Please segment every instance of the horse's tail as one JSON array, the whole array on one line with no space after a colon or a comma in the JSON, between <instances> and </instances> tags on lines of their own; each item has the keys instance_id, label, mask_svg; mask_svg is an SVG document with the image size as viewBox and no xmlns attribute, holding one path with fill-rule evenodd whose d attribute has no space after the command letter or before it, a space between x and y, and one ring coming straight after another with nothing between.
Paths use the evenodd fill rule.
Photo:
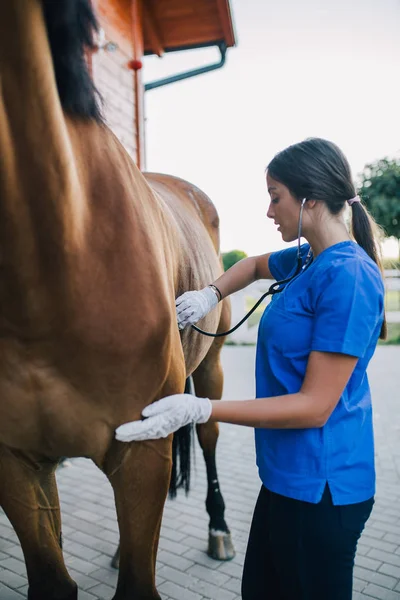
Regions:
<instances>
[{"instance_id":1,"label":"horse's tail","mask_svg":"<svg viewBox=\"0 0 400 600\"><path fill-rule=\"evenodd\" d=\"M175 498L177 494L177 490L183 488L187 496L190 489L191 465L191 451L193 446L194 436L194 428L192 423L181 428L174 434L172 450L172 457L173 461L169 491L169 498ZM190 379L186 379L185 393L191 393L191 386Z\"/></svg>"}]
</instances>

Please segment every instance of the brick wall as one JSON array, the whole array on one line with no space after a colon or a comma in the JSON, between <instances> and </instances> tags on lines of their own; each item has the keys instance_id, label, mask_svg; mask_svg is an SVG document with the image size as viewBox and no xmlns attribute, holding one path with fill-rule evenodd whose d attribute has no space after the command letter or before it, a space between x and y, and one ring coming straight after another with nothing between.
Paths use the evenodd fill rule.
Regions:
<instances>
[{"instance_id":1,"label":"brick wall","mask_svg":"<svg viewBox=\"0 0 400 600\"><path fill-rule=\"evenodd\" d=\"M95 82L104 100L104 111L107 123L136 162L138 157L137 148L137 130L135 120L135 100L134 77L133 72L127 67L127 63L132 59L132 28L129 11L121 13L120 5L109 0L97 0L96 7L101 27L105 30L105 41L117 43L118 49L113 52L102 50L92 55L92 71Z\"/></svg>"},{"instance_id":2,"label":"brick wall","mask_svg":"<svg viewBox=\"0 0 400 600\"><path fill-rule=\"evenodd\" d=\"M104 99L104 111L107 123L125 147L134 160L137 161L137 149L135 121L135 110L134 83L132 71L126 68L126 63L130 59L119 50L113 53L101 51L93 56L93 77L98 88Z\"/></svg>"}]
</instances>

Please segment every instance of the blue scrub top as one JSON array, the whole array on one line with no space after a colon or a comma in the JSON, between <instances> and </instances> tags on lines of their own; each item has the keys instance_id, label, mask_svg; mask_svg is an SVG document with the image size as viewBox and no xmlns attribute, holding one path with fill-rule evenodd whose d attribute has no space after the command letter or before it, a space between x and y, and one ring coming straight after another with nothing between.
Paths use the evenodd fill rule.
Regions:
<instances>
[{"instance_id":1,"label":"blue scrub top","mask_svg":"<svg viewBox=\"0 0 400 600\"><path fill-rule=\"evenodd\" d=\"M325 425L320 428L298 429L255 429L257 463L260 477L266 489L288 497L313 503L320 501L327 482L335 505L358 503L371 498L375 492L374 452L371 397L366 369L375 349L382 325L384 312L384 286L380 270L360 246L350 240L331 246L322 252L272 300L265 310L259 325L256 360L256 397L261 398L295 393L300 390L305 374L310 351L341 353L359 357L355 369L335 409ZM274 279L285 279L295 272L297 247L270 254L269 267ZM309 244L301 246L303 262L309 250Z\"/></svg>"}]
</instances>

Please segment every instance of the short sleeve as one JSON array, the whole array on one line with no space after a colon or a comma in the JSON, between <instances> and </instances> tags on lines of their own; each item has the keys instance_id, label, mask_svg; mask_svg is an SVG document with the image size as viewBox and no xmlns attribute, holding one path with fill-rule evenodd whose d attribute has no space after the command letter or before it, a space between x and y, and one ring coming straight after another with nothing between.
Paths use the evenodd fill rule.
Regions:
<instances>
[{"instance_id":1,"label":"short sleeve","mask_svg":"<svg viewBox=\"0 0 400 600\"><path fill-rule=\"evenodd\" d=\"M315 292L315 317L312 340L311 350L348 354L359 358L363 357L372 341L377 341L383 318L384 304L384 291L382 279L377 267L355 258L331 265L319 279Z\"/></svg>"},{"instance_id":2,"label":"short sleeve","mask_svg":"<svg viewBox=\"0 0 400 600\"><path fill-rule=\"evenodd\" d=\"M270 255L268 264L270 272L276 281L280 281L285 279L295 272L297 265L297 245L280 251L274 252ZM309 244L304 244L300 246L300 251L303 263L308 253L310 247Z\"/></svg>"}]
</instances>

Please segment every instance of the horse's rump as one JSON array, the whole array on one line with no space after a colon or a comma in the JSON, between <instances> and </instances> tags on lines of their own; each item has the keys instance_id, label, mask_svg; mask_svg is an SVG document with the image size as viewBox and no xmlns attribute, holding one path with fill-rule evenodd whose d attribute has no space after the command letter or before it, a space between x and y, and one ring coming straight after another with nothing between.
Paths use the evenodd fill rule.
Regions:
<instances>
[{"instance_id":1,"label":"horse's rump","mask_svg":"<svg viewBox=\"0 0 400 600\"><path fill-rule=\"evenodd\" d=\"M176 225L175 231L178 272L175 295L178 296L188 290L198 290L215 280L222 273L222 264L219 255L219 217L214 205L206 194L194 185L182 179L167 175L151 173L144 173L146 180L166 204L171 212L171 216ZM187 372L187 377L194 371L203 359L212 344L212 340L201 335L188 328L182 334L182 340ZM217 331L221 313L221 304L205 318L200 323L206 330Z\"/></svg>"}]
</instances>

